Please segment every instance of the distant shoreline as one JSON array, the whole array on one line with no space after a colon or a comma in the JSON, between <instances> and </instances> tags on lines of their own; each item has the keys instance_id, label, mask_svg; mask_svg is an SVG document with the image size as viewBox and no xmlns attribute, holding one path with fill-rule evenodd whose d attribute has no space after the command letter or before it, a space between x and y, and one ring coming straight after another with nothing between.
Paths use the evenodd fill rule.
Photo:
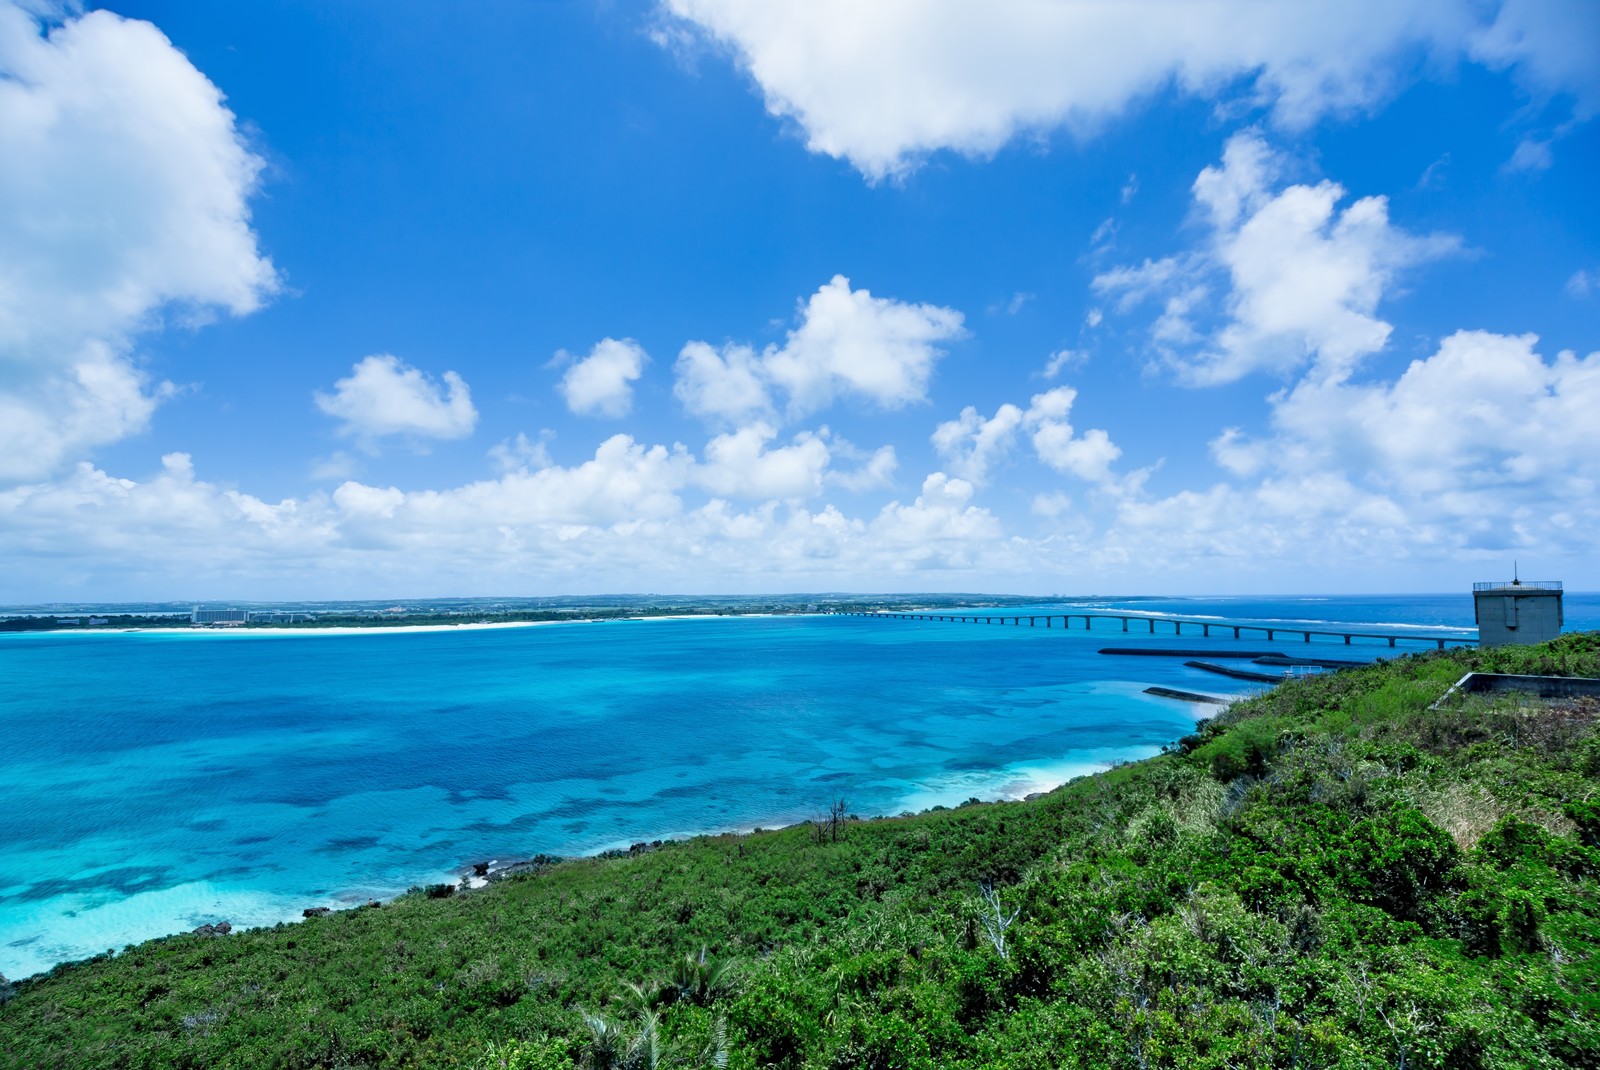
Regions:
<instances>
[{"instance_id":1,"label":"distant shoreline","mask_svg":"<svg viewBox=\"0 0 1600 1070\"><path fill-rule=\"evenodd\" d=\"M236 635L265 636L339 636L408 633L438 633L567 625L689 620L766 619L781 617L815 617L829 614L807 612L791 613L687 614L617 617L579 618L533 621L484 621L455 624L375 624L358 626L343 625L323 627L312 625L137 627L58 628L2 633L23 636L163 635L221 636Z\"/></svg>"}]
</instances>

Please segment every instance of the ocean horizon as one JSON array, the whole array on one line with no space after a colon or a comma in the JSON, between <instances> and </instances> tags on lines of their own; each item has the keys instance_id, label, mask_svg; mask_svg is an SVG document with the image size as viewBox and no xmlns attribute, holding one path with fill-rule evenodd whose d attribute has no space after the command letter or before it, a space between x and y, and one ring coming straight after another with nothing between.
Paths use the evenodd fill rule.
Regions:
<instances>
[{"instance_id":1,"label":"ocean horizon","mask_svg":"<svg viewBox=\"0 0 1600 1070\"><path fill-rule=\"evenodd\" d=\"M0 776L13 818L0 830L0 972L14 979L127 944L224 920L239 928L298 919L305 908L350 906L459 876L472 862L593 853L642 841L789 824L811 818L842 797L862 818L1020 796L1160 751L1214 708L1147 695L1149 685L1235 697L1254 688L1183 666L1183 659L1099 655L1103 645L1307 651L1305 642L1129 631L1104 620L1091 629L1003 628L820 615L625 620L482 629L322 631L66 632L0 634L0 669L8 685L0 703L8 735ZM1427 634L1472 628L1471 595L1082 599L995 612L1114 612ZM1377 658L1432 648L1319 638L1308 646L1324 656ZM1567 593L1567 630L1600 628L1600 594Z\"/></svg>"}]
</instances>

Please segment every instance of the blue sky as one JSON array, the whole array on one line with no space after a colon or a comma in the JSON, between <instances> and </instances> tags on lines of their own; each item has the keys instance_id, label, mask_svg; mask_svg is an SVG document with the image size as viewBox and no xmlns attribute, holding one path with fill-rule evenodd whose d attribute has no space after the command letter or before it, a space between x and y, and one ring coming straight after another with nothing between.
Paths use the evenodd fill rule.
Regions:
<instances>
[{"instance_id":1,"label":"blue sky","mask_svg":"<svg viewBox=\"0 0 1600 1070\"><path fill-rule=\"evenodd\" d=\"M0 600L544 594L619 591L987 590L1026 593L1182 593L1454 590L1512 567L1593 589L1600 578L1600 220L1594 190L1600 155L1600 7L1584 0L1145 4L747 2L573 3L131 3L95 8L0 1Z\"/></svg>"}]
</instances>

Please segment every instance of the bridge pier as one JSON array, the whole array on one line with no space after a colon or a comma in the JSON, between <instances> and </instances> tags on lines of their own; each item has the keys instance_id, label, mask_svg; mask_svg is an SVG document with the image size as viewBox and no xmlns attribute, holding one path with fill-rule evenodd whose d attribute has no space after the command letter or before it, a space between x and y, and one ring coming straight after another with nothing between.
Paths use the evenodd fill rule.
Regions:
<instances>
[{"instance_id":1,"label":"bridge pier","mask_svg":"<svg viewBox=\"0 0 1600 1070\"><path fill-rule=\"evenodd\" d=\"M1122 624L1122 629L1125 633L1129 631L1129 622L1128 618L1122 618L1121 622Z\"/></svg>"},{"instance_id":2,"label":"bridge pier","mask_svg":"<svg viewBox=\"0 0 1600 1070\"><path fill-rule=\"evenodd\" d=\"M1202 624L1203 636L1209 637L1209 632L1210 624Z\"/></svg>"},{"instance_id":3,"label":"bridge pier","mask_svg":"<svg viewBox=\"0 0 1600 1070\"><path fill-rule=\"evenodd\" d=\"M1269 628L1270 629L1266 629L1266 635L1269 642L1274 640L1274 630Z\"/></svg>"},{"instance_id":4,"label":"bridge pier","mask_svg":"<svg viewBox=\"0 0 1600 1070\"><path fill-rule=\"evenodd\" d=\"M1240 638L1240 628L1237 626L1233 626L1233 636L1236 640Z\"/></svg>"},{"instance_id":5,"label":"bridge pier","mask_svg":"<svg viewBox=\"0 0 1600 1070\"><path fill-rule=\"evenodd\" d=\"M1345 645L1352 645L1352 638L1350 634L1345 634L1343 637Z\"/></svg>"},{"instance_id":6,"label":"bridge pier","mask_svg":"<svg viewBox=\"0 0 1600 1070\"><path fill-rule=\"evenodd\" d=\"M1392 637L1388 637L1388 643L1389 647L1394 648L1396 644L1396 638L1391 636Z\"/></svg>"},{"instance_id":7,"label":"bridge pier","mask_svg":"<svg viewBox=\"0 0 1600 1070\"><path fill-rule=\"evenodd\" d=\"M1154 618L1151 618L1148 623L1149 623L1149 630L1150 634L1154 634L1155 630L1155 622Z\"/></svg>"}]
</instances>

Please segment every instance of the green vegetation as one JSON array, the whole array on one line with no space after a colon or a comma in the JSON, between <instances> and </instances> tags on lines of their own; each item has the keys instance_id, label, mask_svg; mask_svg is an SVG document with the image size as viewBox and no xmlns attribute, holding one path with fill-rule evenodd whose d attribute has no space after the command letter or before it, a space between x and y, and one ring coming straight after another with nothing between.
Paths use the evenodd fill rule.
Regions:
<instances>
[{"instance_id":1,"label":"green vegetation","mask_svg":"<svg viewBox=\"0 0 1600 1070\"><path fill-rule=\"evenodd\" d=\"M23 632L69 630L77 631L101 629L182 627L188 625L188 618L165 614L64 614L25 616L0 619L0 632Z\"/></svg>"},{"instance_id":2,"label":"green vegetation","mask_svg":"<svg viewBox=\"0 0 1600 1070\"><path fill-rule=\"evenodd\" d=\"M1465 669L1600 675L1600 633L1529 648L1448 651L1295 682L1229 710L1160 757L1082 779L1029 803L975 805L911 817L699 839L621 856L555 863L466 895L423 889L388 904L230 936L170 937L23 981L0 1007L0 1065L24 1067L595 1067L1036 1068L1057 1066L1437 1068L1600 1067L1600 706L1471 699L1436 711L1429 707Z\"/></svg>"}]
</instances>

